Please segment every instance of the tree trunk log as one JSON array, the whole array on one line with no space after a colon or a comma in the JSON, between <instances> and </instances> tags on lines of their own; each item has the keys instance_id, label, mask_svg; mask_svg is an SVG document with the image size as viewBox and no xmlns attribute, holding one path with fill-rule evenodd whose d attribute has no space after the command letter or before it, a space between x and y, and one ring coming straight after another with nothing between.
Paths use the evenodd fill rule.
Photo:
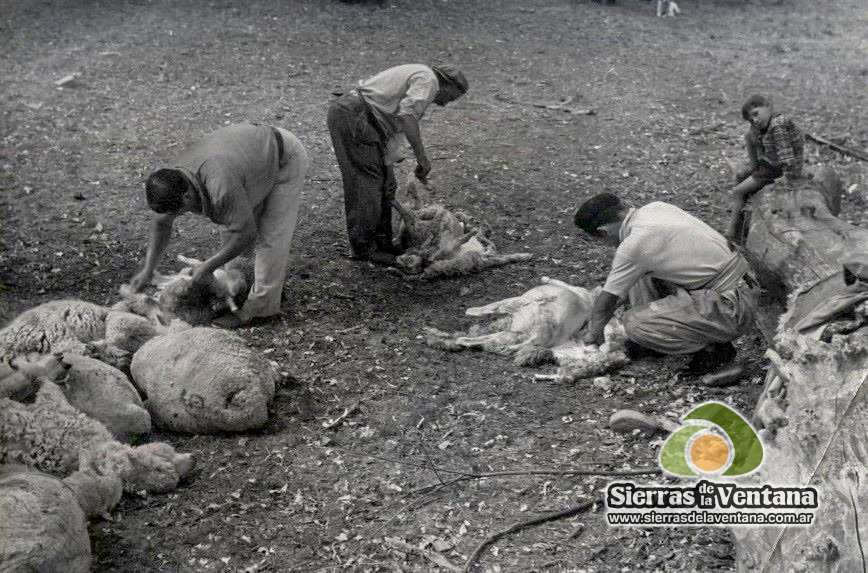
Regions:
<instances>
[{"instance_id":1,"label":"tree trunk log","mask_svg":"<svg viewBox=\"0 0 868 573\"><path fill-rule=\"evenodd\" d=\"M810 527L741 527L733 529L739 571L771 573L816 572L854 573L868 571L868 389L863 383L868 375L868 328L833 337L830 342L819 341L820 329L798 333L794 324L832 296L845 291L841 262L842 255L854 247L868 253L868 233L833 216L828 207L840 204L840 182L830 169L819 169L813 180L795 185L776 184L757 194L745 249L763 282L775 294L789 293L788 311L781 319L774 342L766 355L773 361L753 419L764 445L764 462L758 471L745 481L793 486L814 485L820 494L820 506Z\"/></svg>"}]
</instances>

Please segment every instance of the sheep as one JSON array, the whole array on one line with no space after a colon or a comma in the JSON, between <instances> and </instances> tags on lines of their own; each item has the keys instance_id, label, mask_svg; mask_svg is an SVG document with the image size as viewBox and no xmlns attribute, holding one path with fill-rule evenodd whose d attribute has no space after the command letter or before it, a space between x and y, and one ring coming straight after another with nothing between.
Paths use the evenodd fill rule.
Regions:
<instances>
[{"instance_id":1,"label":"sheep","mask_svg":"<svg viewBox=\"0 0 868 573\"><path fill-rule=\"evenodd\" d=\"M228 293L225 297L215 296L208 286L200 286L192 283L192 272L194 267L202 264L199 260L179 255L177 259L186 265L181 271L173 275L155 274L152 280L158 291L157 300L160 306L190 325L200 325L209 324L213 319L227 311L237 312L240 304L247 295L248 281L243 265L228 266L214 271L214 278L220 285L222 291Z\"/></svg>"},{"instance_id":2,"label":"sheep","mask_svg":"<svg viewBox=\"0 0 868 573\"><path fill-rule=\"evenodd\" d=\"M430 345L452 350L477 349L515 357L515 363L519 365L534 365L546 362L554 362L553 348L568 342L587 324L594 301L600 292L599 288L589 291L543 276L542 283L519 296L510 298L479 307L468 308L465 313L470 316L506 315L487 325L475 325L468 334L447 335L429 327L427 341Z\"/></svg>"},{"instance_id":3,"label":"sheep","mask_svg":"<svg viewBox=\"0 0 868 573\"><path fill-rule=\"evenodd\" d=\"M495 245L478 229L472 226L468 218L462 214L452 212L440 205L427 205L415 211L396 201L392 201L393 205L400 215L399 238L404 253L396 258L398 269L409 275L419 275L424 279L429 279L463 275L494 267L532 259L531 253L497 254Z\"/></svg>"},{"instance_id":4,"label":"sheep","mask_svg":"<svg viewBox=\"0 0 868 573\"><path fill-rule=\"evenodd\" d=\"M0 398L10 398L20 401L30 398L38 388L37 378L45 377L53 381L57 381L66 377L71 364L64 362L61 354L48 354L28 353L13 358L8 362L0 362Z\"/></svg>"},{"instance_id":5,"label":"sheep","mask_svg":"<svg viewBox=\"0 0 868 573\"><path fill-rule=\"evenodd\" d=\"M0 565L1 571L21 571L45 573L88 573L91 566L91 548L87 528L87 518L107 512L118 503L122 493L120 480L115 476L101 476L93 473L77 471L62 480L38 472L9 470L0 466Z\"/></svg>"},{"instance_id":6,"label":"sheep","mask_svg":"<svg viewBox=\"0 0 868 573\"><path fill-rule=\"evenodd\" d=\"M165 492L175 488L180 480L192 470L192 457L188 454L177 454L169 444L148 444L137 447L131 447L116 441L105 425L81 412L71 405L58 385L42 377L32 403L24 403L6 398L0 399L0 463L18 463L60 477L67 476L77 469L90 470L101 475L117 475L123 480L124 488L131 491Z\"/></svg>"},{"instance_id":7,"label":"sheep","mask_svg":"<svg viewBox=\"0 0 868 573\"><path fill-rule=\"evenodd\" d=\"M39 387L41 378L47 378L60 386L70 404L79 410L104 424L119 441L129 442L137 437L149 434L151 429L151 420L136 390L124 373L111 366L93 358L71 354L59 355L43 355L34 353L14 357L6 366L9 370L5 376L0 371L0 397L10 397L20 402L29 399Z\"/></svg>"},{"instance_id":8,"label":"sheep","mask_svg":"<svg viewBox=\"0 0 868 573\"><path fill-rule=\"evenodd\" d=\"M156 426L174 431L192 433L209 433L227 431L243 431L260 427L268 420L268 403L274 398L275 388L280 376L272 364L248 347L241 337L223 330L199 327L182 333L164 335L150 340L134 355L131 370L134 384L146 398L146 405Z\"/></svg>"},{"instance_id":9,"label":"sheep","mask_svg":"<svg viewBox=\"0 0 868 573\"><path fill-rule=\"evenodd\" d=\"M25 311L0 331L0 361L8 361L16 355L34 352L45 354L67 352L80 355L92 355L122 370L128 370L130 357L143 343L157 335L186 329L191 324L208 323L227 303L232 310L237 310L234 300L222 301L207 287L194 287L190 277L191 265L199 264L197 260L180 257L188 266L176 275L156 275L153 282L158 286L158 297L154 298L142 293L132 293L127 284L120 288L121 301L110 307L75 299L51 301ZM215 278L225 290L235 297L246 291L246 281L240 269L221 270L215 271Z\"/></svg>"},{"instance_id":10,"label":"sheep","mask_svg":"<svg viewBox=\"0 0 868 573\"><path fill-rule=\"evenodd\" d=\"M588 372L597 372L602 365L616 367L626 360L619 348L624 342L623 330L615 319L607 327L607 344L600 348L583 346L580 337L588 323L594 302L601 291L600 286L591 291L543 276L542 284L531 289L521 295L486 305L467 309L466 314L470 316L506 315L487 325L474 325L468 333L449 334L434 328L426 328L425 342L430 346L453 351L477 349L514 357L514 363L523 366L531 366L549 362L558 363L584 378L583 364Z\"/></svg>"},{"instance_id":11,"label":"sheep","mask_svg":"<svg viewBox=\"0 0 868 573\"><path fill-rule=\"evenodd\" d=\"M62 361L70 366L66 377L62 382L62 388L69 403L82 412L105 425L116 440L129 443L139 436L145 436L151 432L151 419L137 391L124 373L109 365L89 357L66 354Z\"/></svg>"},{"instance_id":12,"label":"sheep","mask_svg":"<svg viewBox=\"0 0 868 573\"><path fill-rule=\"evenodd\" d=\"M95 354L107 362L123 367L126 360L128 366L129 353L117 347L104 343L107 317L112 310L103 306L79 300L59 300L46 303L25 311L0 331L0 360L8 361L17 355L35 352L44 354L68 352L84 355Z\"/></svg>"}]
</instances>

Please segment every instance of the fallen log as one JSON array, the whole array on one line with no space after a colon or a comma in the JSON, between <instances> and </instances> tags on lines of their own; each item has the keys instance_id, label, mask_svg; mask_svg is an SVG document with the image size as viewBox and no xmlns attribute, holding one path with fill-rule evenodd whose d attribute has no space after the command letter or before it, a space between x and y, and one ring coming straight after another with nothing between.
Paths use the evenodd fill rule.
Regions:
<instances>
[{"instance_id":1,"label":"fallen log","mask_svg":"<svg viewBox=\"0 0 868 573\"><path fill-rule=\"evenodd\" d=\"M842 265L850 252L868 253L868 231L850 225L831 214L840 203L841 183L830 169L819 169L812 180L795 184L782 183L770 186L756 195L745 249L765 286L776 295L789 294L787 312L781 317L773 344L767 354L772 363L753 418L764 445L764 459L760 470L745 480L763 484L817 487L821 501L811 526L738 527L733 530L739 572L841 572L868 571L868 516L860 513L868 511L868 434L864 430L868 417L868 389L864 383L868 372L868 328L820 339L836 316L833 301L859 300L860 293L868 293L868 285L845 285Z\"/></svg>"}]
</instances>

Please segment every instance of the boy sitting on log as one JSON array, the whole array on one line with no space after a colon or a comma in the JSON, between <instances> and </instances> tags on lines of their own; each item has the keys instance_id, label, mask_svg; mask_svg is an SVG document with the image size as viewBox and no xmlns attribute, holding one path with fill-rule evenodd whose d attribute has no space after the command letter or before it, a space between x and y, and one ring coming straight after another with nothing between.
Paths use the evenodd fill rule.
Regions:
<instances>
[{"instance_id":1,"label":"boy sitting on log","mask_svg":"<svg viewBox=\"0 0 868 573\"><path fill-rule=\"evenodd\" d=\"M744 210L747 202L756 192L783 175L788 180L801 178L804 159L804 133L786 116L775 112L770 100L760 95L752 95L742 106L742 116L751 126L745 136L745 140L748 153L748 165L736 173L737 185L730 191L733 199L730 222L725 236L730 240L742 244L748 229Z\"/></svg>"}]
</instances>

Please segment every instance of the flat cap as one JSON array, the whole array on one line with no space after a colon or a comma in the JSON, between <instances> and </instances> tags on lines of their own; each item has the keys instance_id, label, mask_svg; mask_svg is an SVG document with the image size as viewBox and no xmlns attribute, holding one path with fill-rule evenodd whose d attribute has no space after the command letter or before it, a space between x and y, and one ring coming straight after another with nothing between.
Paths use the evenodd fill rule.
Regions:
<instances>
[{"instance_id":1,"label":"flat cap","mask_svg":"<svg viewBox=\"0 0 868 573\"><path fill-rule=\"evenodd\" d=\"M455 65L444 63L445 64L432 65L431 68L440 76L459 87L462 93L466 93L469 87L468 81L461 70Z\"/></svg>"}]
</instances>

